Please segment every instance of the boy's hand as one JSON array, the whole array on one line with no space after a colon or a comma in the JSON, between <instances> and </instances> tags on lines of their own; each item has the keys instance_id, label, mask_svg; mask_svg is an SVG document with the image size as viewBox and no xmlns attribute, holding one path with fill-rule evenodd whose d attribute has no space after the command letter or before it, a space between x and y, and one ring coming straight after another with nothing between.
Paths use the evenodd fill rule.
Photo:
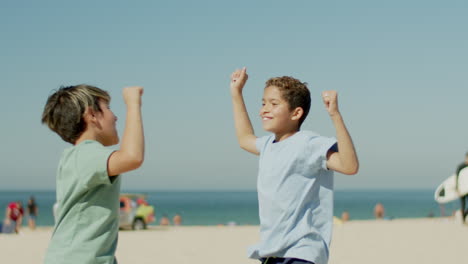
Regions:
<instances>
[{"instance_id":1,"label":"boy's hand","mask_svg":"<svg viewBox=\"0 0 468 264\"><path fill-rule=\"evenodd\" d=\"M123 90L123 95L124 101L126 105L135 104L141 105L141 97L143 93L143 87L138 86L135 86L131 87L125 87Z\"/></svg>"},{"instance_id":2,"label":"boy's hand","mask_svg":"<svg viewBox=\"0 0 468 264\"><path fill-rule=\"evenodd\" d=\"M237 93L241 93L244 86L248 78L248 76L246 72L246 67L243 67L245 68L235 70L231 75L231 83L230 81L231 92L232 94L236 92Z\"/></svg>"},{"instance_id":3,"label":"boy's hand","mask_svg":"<svg viewBox=\"0 0 468 264\"><path fill-rule=\"evenodd\" d=\"M322 96L326 109L330 116L335 116L333 115L339 114L338 103L338 96L336 91L330 90L331 91L326 91L322 92Z\"/></svg>"}]
</instances>

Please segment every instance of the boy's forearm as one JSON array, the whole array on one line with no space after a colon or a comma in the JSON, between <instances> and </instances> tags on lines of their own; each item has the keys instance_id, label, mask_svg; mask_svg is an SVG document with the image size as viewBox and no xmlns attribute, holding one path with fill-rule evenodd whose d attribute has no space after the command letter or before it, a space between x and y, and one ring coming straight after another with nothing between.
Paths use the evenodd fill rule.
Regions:
<instances>
[{"instance_id":1,"label":"boy's forearm","mask_svg":"<svg viewBox=\"0 0 468 264\"><path fill-rule=\"evenodd\" d=\"M350 174L356 174L359 168L359 164L355 148L350 135L344 123L344 121L340 113L338 113L331 116L332 121L336 130L336 134L338 147L338 153L342 169Z\"/></svg>"},{"instance_id":2,"label":"boy's forearm","mask_svg":"<svg viewBox=\"0 0 468 264\"><path fill-rule=\"evenodd\" d=\"M254 132L245 104L242 93L233 93L232 96L233 107L234 119L236 134L239 144L242 148L250 152L256 153L253 148L252 143L254 143L255 137Z\"/></svg>"},{"instance_id":3,"label":"boy's forearm","mask_svg":"<svg viewBox=\"0 0 468 264\"><path fill-rule=\"evenodd\" d=\"M120 150L125 153L128 158L134 162L141 165L143 161L144 157L144 136L142 120L141 111L141 105L136 103L127 105L127 111L125 127Z\"/></svg>"},{"instance_id":4,"label":"boy's forearm","mask_svg":"<svg viewBox=\"0 0 468 264\"><path fill-rule=\"evenodd\" d=\"M233 103L234 121L235 122L236 134L238 138L243 136L246 135L253 135L254 133L253 129L244 101L242 94L236 94L238 95L233 95L232 99Z\"/></svg>"}]
</instances>

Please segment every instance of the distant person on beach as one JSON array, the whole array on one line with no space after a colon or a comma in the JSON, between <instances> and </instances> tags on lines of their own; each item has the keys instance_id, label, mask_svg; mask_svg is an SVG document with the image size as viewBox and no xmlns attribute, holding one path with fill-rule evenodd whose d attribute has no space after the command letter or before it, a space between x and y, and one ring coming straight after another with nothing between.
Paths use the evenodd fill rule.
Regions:
<instances>
[{"instance_id":1,"label":"distant person on beach","mask_svg":"<svg viewBox=\"0 0 468 264\"><path fill-rule=\"evenodd\" d=\"M339 111L336 91L326 91L322 93L323 103L335 127L337 139L324 137L309 131L301 131L300 127L309 112L311 100L309 91L306 84L292 77L278 77L269 79L265 85L260 113L264 129L274 134L258 138L256 137L246 109L243 97L243 89L248 77L245 66L243 69L234 71L231 76L230 90L232 98L236 133L240 147L249 152L260 156L257 186L259 203L260 229L260 242L249 249L249 257L258 259L264 263L311 263L324 264L328 261L333 222L333 171L348 174L356 174L359 166L354 146Z\"/></svg>"},{"instance_id":2,"label":"distant person on beach","mask_svg":"<svg viewBox=\"0 0 468 264\"><path fill-rule=\"evenodd\" d=\"M28 221L28 225L30 229L34 230L36 227L36 221L38 214L38 207L33 196L32 195L28 201L27 207Z\"/></svg>"},{"instance_id":3,"label":"distant person on beach","mask_svg":"<svg viewBox=\"0 0 468 264\"><path fill-rule=\"evenodd\" d=\"M115 256L119 223L119 199L121 179L120 174L136 169L141 166L144 156L144 141L141 112L141 98L143 91L143 87L128 87L123 89L123 96L127 109L127 115L124 134L119 150L113 150L106 147L118 144L119 138L116 129L117 118L110 109L109 105L111 98L107 92L96 87L87 85L78 85L61 88L48 97L42 117L42 122L61 137L65 141L73 145L69 148L65 149L60 160L56 179L58 208L56 222L51 240L46 254L44 263L48 264L77 263L92 263L113 264L117 263Z\"/></svg>"},{"instance_id":4,"label":"distant person on beach","mask_svg":"<svg viewBox=\"0 0 468 264\"><path fill-rule=\"evenodd\" d=\"M349 212L345 211L342 213L341 220L344 222L346 222L350 220L350 216Z\"/></svg>"},{"instance_id":5,"label":"distant person on beach","mask_svg":"<svg viewBox=\"0 0 468 264\"><path fill-rule=\"evenodd\" d=\"M383 205L381 203L377 203L374 208L374 217L377 219L383 219L385 214L385 210Z\"/></svg>"},{"instance_id":6,"label":"distant person on beach","mask_svg":"<svg viewBox=\"0 0 468 264\"><path fill-rule=\"evenodd\" d=\"M21 229L24 212L21 201L14 201L16 202L11 202L8 206L6 210L4 223L3 224L3 228L2 232L5 233L13 233L11 232L19 233L20 229Z\"/></svg>"},{"instance_id":7,"label":"distant person on beach","mask_svg":"<svg viewBox=\"0 0 468 264\"><path fill-rule=\"evenodd\" d=\"M160 225L163 226L168 226L170 225L170 221L167 215L163 215L160 220Z\"/></svg>"},{"instance_id":8,"label":"distant person on beach","mask_svg":"<svg viewBox=\"0 0 468 264\"><path fill-rule=\"evenodd\" d=\"M174 225L179 226L182 224L182 218L180 214L176 214L173 218L173 223Z\"/></svg>"},{"instance_id":9,"label":"distant person on beach","mask_svg":"<svg viewBox=\"0 0 468 264\"><path fill-rule=\"evenodd\" d=\"M464 195L465 196L460 197L461 206L460 209L462 218L462 222L464 223L466 218L468 215L468 207L467 209L468 203L468 194ZM465 161L458 166L456 172L456 187L458 191L458 180L461 169L462 170L467 167L468 167L468 151L465 155Z\"/></svg>"}]
</instances>

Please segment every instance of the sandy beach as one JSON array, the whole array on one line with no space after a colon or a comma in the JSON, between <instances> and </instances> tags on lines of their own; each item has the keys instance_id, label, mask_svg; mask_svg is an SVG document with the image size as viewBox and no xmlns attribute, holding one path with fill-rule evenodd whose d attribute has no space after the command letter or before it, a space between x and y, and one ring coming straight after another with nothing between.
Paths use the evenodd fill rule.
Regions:
<instances>
[{"instance_id":1,"label":"sandy beach","mask_svg":"<svg viewBox=\"0 0 468 264\"><path fill-rule=\"evenodd\" d=\"M468 243L468 226L449 218L435 218L433 219L407 219L387 220L355 221L335 225L331 249L330 264L371 264L402 263L415 264L466 263L466 251ZM258 226L189 226L173 227L153 227L149 230L143 231L121 231L119 235L119 243L116 255L120 264L179 263L222 264L260 263L246 258L246 247L258 240ZM0 234L1 263L22 263L26 264L41 263L46 250L52 229L44 226L34 231L30 231L26 228L18 235L10 235Z\"/></svg>"}]
</instances>

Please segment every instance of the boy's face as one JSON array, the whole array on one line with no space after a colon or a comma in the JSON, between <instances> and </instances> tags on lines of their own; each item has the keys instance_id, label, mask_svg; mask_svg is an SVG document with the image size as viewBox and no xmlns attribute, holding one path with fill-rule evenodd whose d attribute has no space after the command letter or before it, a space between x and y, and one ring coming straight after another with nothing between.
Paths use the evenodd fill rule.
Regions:
<instances>
[{"instance_id":1,"label":"boy's face","mask_svg":"<svg viewBox=\"0 0 468 264\"><path fill-rule=\"evenodd\" d=\"M97 113L97 117L99 121L100 125L99 136L99 142L105 146L109 146L113 145L118 144L119 140L118 134L116 128L116 124L117 118L111 110L110 111L109 103L100 99L99 104L101 111Z\"/></svg>"},{"instance_id":2,"label":"boy's face","mask_svg":"<svg viewBox=\"0 0 468 264\"><path fill-rule=\"evenodd\" d=\"M290 110L288 102L283 99L281 92L276 86L270 86L264 89L264 93L262 101L262 107L260 113L264 130L277 134L286 133L291 132L291 130L297 129L297 124L298 122L293 119L293 111Z\"/></svg>"}]
</instances>

